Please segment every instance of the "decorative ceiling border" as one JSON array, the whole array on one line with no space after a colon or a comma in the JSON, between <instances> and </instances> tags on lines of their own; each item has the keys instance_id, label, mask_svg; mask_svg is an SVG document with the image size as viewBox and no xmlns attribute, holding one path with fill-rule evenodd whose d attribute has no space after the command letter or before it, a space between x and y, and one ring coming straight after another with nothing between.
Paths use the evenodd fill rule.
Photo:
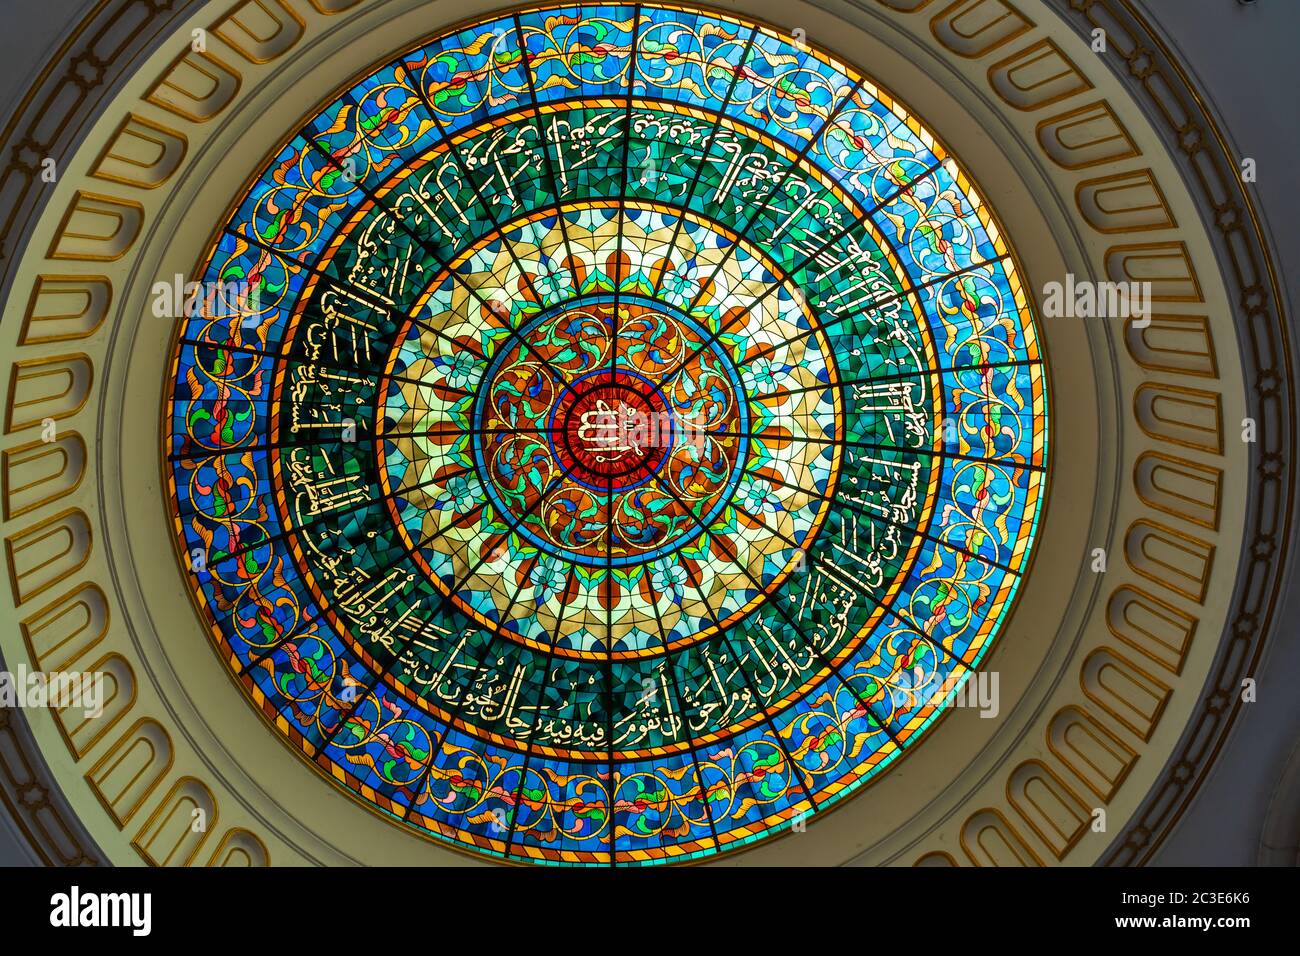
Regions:
<instances>
[{"instance_id":1,"label":"decorative ceiling border","mask_svg":"<svg viewBox=\"0 0 1300 956\"><path fill-rule=\"evenodd\" d=\"M19 249L23 249L45 200L41 177L43 159L71 155L101 104L129 73L137 57L171 32L190 0L100 0L80 19L17 104L0 135L0 208L9 210L0 224L0 301L8 294ZM20 708L0 710L0 799L35 856L49 865L104 865L108 860L64 800L58 783L45 762Z\"/></svg>"},{"instance_id":2,"label":"decorative ceiling border","mask_svg":"<svg viewBox=\"0 0 1300 956\"><path fill-rule=\"evenodd\" d=\"M1294 459L1293 366L1282 292L1263 225L1223 130L1166 43L1128 0L1049 0L1083 36L1104 29L1108 45L1127 66L1127 76L1115 72L1153 117L1189 187L1205 204L1202 210L1225 279L1238 304L1243 358L1250 364L1246 406L1257 424L1257 440L1249 450L1258 485L1247 503L1247 535L1237 587L1214 667L1191 719L1160 778L1100 862L1111 867L1146 864L1192 802L1224 744L1242 705L1242 680L1256 672L1271 629L1279 595L1293 515L1294 486L1287 472Z\"/></svg>"},{"instance_id":3,"label":"decorative ceiling border","mask_svg":"<svg viewBox=\"0 0 1300 956\"><path fill-rule=\"evenodd\" d=\"M99 0L59 47L15 108L0 136L4 164L0 171L0 208L9 209L0 226L0 290L7 291L15 261L14 251L23 247L35 215L43 205L40 186L43 159L71 154L84 129L88 128L100 104L128 74L136 59L168 35L193 0Z\"/></svg>"}]
</instances>

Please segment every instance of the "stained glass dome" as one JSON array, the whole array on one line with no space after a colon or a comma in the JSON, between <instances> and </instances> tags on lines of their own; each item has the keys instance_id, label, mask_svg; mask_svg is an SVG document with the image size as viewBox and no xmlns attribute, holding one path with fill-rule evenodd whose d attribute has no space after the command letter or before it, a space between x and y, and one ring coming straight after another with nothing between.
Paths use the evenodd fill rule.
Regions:
<instances>
[{"instance_id":1,"label":"stained glass dome","mask_svg":"<svg viewBox=\"0 0 1300 956\"><path fill-rule=\"evenodd\" d=\"M1046 476L1046 387L1032 319L1009 244L961 166L913 115L858 71L782 32L726 15L681 7L570 5L516 11L442 35L391 59L332 99L267 162L217 233L200 278L214 294L197 297L178 339L164 431L178 545L217 650L274 730L333 782L385 817L422 835L499 860L604 865L707 858L788 831L852 795L914 748L993 646L1029 559Z\"/></svg>"}]
</instances>

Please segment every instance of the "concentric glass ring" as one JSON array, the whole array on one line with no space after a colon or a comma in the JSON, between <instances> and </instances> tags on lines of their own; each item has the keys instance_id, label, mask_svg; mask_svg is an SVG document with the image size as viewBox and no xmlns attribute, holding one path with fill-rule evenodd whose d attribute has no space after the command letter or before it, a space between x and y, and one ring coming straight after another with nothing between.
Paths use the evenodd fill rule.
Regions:
<instances>
[{"instance_id":1,"label":"concentric glass ring","mask_svg":"<svg viewBox=\"0 0 1300 956\"><path fill-rule=\"evenodd\" d=\"M329 103L270 159L216 239L202 277L225 291L186 319L177 350L166 445L180 544L219 652L276 730L335 783L384 816L423 835L491 857L549 863L624 864L696 858L751 844L853 794L912 748L988 652L1015 595L1033 540L1045 477L1046 391L1032 318L1008 244L964 173L914 117L854 69L774 31L724 14L653 6L569 5L524 10L440 36L382 65Z\"/></svg>"}]
</instances>

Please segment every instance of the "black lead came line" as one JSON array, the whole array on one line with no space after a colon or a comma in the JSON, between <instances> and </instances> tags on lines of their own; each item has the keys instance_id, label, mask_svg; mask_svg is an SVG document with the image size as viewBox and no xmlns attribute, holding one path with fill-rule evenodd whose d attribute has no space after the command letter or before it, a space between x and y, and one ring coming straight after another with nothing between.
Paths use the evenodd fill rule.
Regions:
<instances>
[{"instance_id":1,"label":"black lead came line","mask_svg":"<svg viewBox=\"0 0 1300 956\"><path fill-rule=\"evenodd\" d=\"M815 799L802 778L799 767L777 729L771 715L763 704L763 697L754 684L750 675L739 663L743 656L738 654L727 630L723 627L702 587L688 566L684 562L681 566L719 636L735 660L746 687L756 704L774 740L785 757L792 777L796 780L815 813L819 808ZM711 532L707 529L682 498L664 485L655 474L652 478L661 490L675 500L683 510L710 540L715 540ZM738 564L733 555L732 562Z\"/></svg>"},{"instance_id":2,"label":"black lead came line","mask_svg":"<svg viewBox=\"0 0 1300 956\"><path fill-rule=\"evenodd\" d=\"M710 155L735 91L744 72L753 44L759 33L759 29L756 25L751 31L741 55L740 63L733 67L733 76L723 100L716 113L716 117L708 138L702 149L699 162L688 189L681 204L682 213L679 215L672 234L666 246L665 258L670 258L671 254L676 248L686 217L704 171L710 160ZM660 292L663 279L667 272L665 268L656 279L650 296L653 300ZM631 132L629 127L626 134L630 137Z\"/></svg>"},{"instance_id":3,"label":"black lead came line","mask_svg":"<svg viewBox=\"0 0 1300 956\"><path fill-rule=\"evenodd\" d=\"M188 345L197 349L209 349L230 351L239 354L271 359L274 365L283 360L293 360L294 356L292 352L269 352L262 349L219 342L209 341L182 336L178 342L182 345ZM377 380L387 379L426 389L448 391L464 397L471 397L475 394L461 388L447 384L431 383L422 379L414 379L398 374L375 371L361 374L374 376ZM338 365L318 360L309 361L299 360L298 365L315 367L331 371L357 374L358 368Z\"/></svg>"},{"instance_id":4,"label":"black lead came line","mask_svg":"<svg viewBox=\"0 0 1300 956\"><path fill-rule=\"evenodd\" d=\"M555 201L554 215L560 228L569 262L574 260L562 207L561 195L540 117L534 79L521 19L517 11L513 17L522 66L532 103L533 117L539 144ZM615 833L615 778L611 719L606 726L608 754L607 769L607 798L608 852L611 866L616 866ZM626 197L619 195L619 234L615 284L614 331L611 341L611 382L618 348L618 296L621 284L621 251L623 236L623 203ZM641 7L638 3L635 8L627 87L627 110L629 118L636 70L636 53L640 35ZM533 739L540 718L543 689L530 731L516 802L521 800L535 746ZM563 608L558 616L547 654L542 680L547 682L553 662L555 649L567 608ZM609 655L612 624L607 622L607 685L609 696L612 701L612 659ZM512 814L511 827L506 842L505 857L510 857L518 825L518 813ZM624 126L623 192L626 193L627 153L630 136L630 127ZM612 581L612 543L607 548L607 580ZM612 480L606 506L608 520L612 498Z\"/></svg>"},{"instance_id":5,"label":"black lead came line","mask_svg":"<svg viewBox=\"0 0 1300 956\"><path fill-rule=\"evenodd\" d=\"M316 749L314 757L324 753L343 729L356 710L375 689L391 669L391 664L372 668L375 678L365 685L365 693L357 697L346 711L340 712L336 726ZM470 566L468 571L444 591L439 592L433 611L439 612L448 606L452 599L491 557L490 551ZM560 479L555 479L543 492L535 502L508 523L507 537L515 532L533 513L551 491L558 486ZM451 521L436 532L407 547L400 561L429 546L455 526L455 521ZM401 640L400 647L392 653L394 661L400 660L400 656L414 639L413 637ZM454 725L454 720L447 728ZM434 760L431 752L430 761Z\"/></svg>"},{"instance_id":6,"label":"black lead came line","mask_svg":"<svg viewBox=\"0 0 1300 956\"><path fill-rule=\"evenodd\" d=\"M904 746L872 707L855 693L837 665L831 662L807 636L785 609L778 600L769 602L806 648L814 654L848 692L866 708L879 728L901 752ZM666 486L656 475L654 480L663 492L673 498L707 538L723 547L721 539L697 517L681 496ZM917 628L897 615L888 604L872 599L874 605L906 627L917 632L918 637L927 644L944 651L945 655L962 666L967 666L945 650L932 639ZM752 515L737 504L732 505L751 519L762 525L796 551L803 551L800 545L793 542L759 517ZM728 548L724 550L730 561L743 572L758 593L765 593L761 584L740 561L736 552ZM723 632L701 587L687 568L687 574L723 638L731 646L728 636ZM789 752L765 709L769 728L788 756ZM816 813L816 801L805 785L804 790ZM757 694L746 672L741 668L751 692ZM739 663L740 657L732 646L732 652ZM797 768L797 764L791 758L791 766Z\"/></svg>"},{"instance_id":7,"label":"black lead came line","mask_svg":"<svg viewBox=\"0 0 1300 956\"><path fill-rule=\"evenodd\" d=\"M534 299L540 306L543 300L535 285L533 278L516 253L515 244L507 239L502 230L502 224L492 212L491 207L481 189L475 181L456 146L449 137L433 106L429 101L419 80L413 76L404 61L394 61L393 67L412 79L411 88L416 94L437 129L441 143L453 159L462 178L471 188L491 228L487 235L499 235L510 259L526 283ZM544 362L542 367L557 383L566 384L550 370ZM535 101L532 108L537 109Z\"/></svg>"},{"instance_id":8,"label":"black lead came line","mask_svg":"<svg viewBox=\"0 0 1300 956\"><path fill-rule=\"evenodd\" d=\"M451 268L450 264L391 207L359 179L349 180L372 205L383 212L392 222L412 239L438 267L440 271L447 274L464 288L488 312L496 316L496 309L486 300L475 286L468 282L459 271ZM515 340L550 374L549 366L545 359L521 333L518 328L506 324L506 341ZM313 138L304 136L304 141L330 164L346 175L346 168ZM557 378L557 383L564 384Z\"/></svg>"},{"instance_id":9,"label":"black lead came line","mask_svg":"<svg viewBox=\"0 0 1300 956\"><path fill-rule=\"evenodd\" d=\"M812 149L824 136L844 109L848 106L864 83L866 79L859 79L852 86L819 127L775 180L762 201L754 210L737 235L735 240L727 250L701 285L701 291L694 296L686 309L687 313L698 304L699 298L723 268L734 256L742 244L748 244L753 227L785 186L786 180L798 169L802 167Z\"/></svg>"},{"instance_id":10,"label":"black lead came line","mask_svg":"<svg viewBox=\"0 0 1300 956\"><path fill-rule=\"evenodd\" d=\"M554 198L553 214L560 231L565 250L566 262L572 263L575 259L568 231L568 223L563 211L562 196L542 120L532 71L527 54L527 44L520 15L517 11L513 16L517 44L519 48L523 70L530 99L530 109L538 143L551 193ZM558 143L553 145L558 157L560 150Z\"/></svg>"},{"instance_id":11,"label":"black lead came line","mask_svg":"<svg viewBox=\"0 0 1300 956\"><path fill-rule=\"evenodd\" d=\"M350 293L368 307L384 314L391 319L398 317L409 320L413 324L447 343L455 351L463 350L486 362L488 357L473 345L458 342L441 331L409 314L397 311L394 303L387 303L370 290L330 274L316 265L290 258L288 254L280 251L261 240L236 231L226 226L223 232L268 254L283 259L289 264L316 278L318 282L323 282ZM269 353L262 350L253 350L278 359L291 357L291 352ZM400 222L387 206L375 205L396 222ZM316 297L303 305L304 310L311 306ZM447 267L439 262L440 267L446 272ZM304 138L304 142L315 143ZM417 244L424 245L417 240Z\"/></svg>"},{"instance_id":12,"label":"black lead came line","mask_svg":"<svg viewBox=\"0 0 1300 956\"><path fill-rule=\"evenodd\" d=\"M620 182L617 210L618 226L616 245L609 367L609 381L612 386L616 380L619 351L621 288L623 281L623 248L625 235L626 203L629 176L628 161L630 153L632 108L640 40L641 4L634 6L634 24L626 87ZM606 749L610 780L610 817L609 848L610 866L617 866L617 830L616 798L619 785L615 768L614 717L614 670L612 657L614 598L615 587L612 558L613 539L614 481L612 473L608 478L605 506L606 514L606 574L604 582L607 602L605 644Z\"/></svg>"}]
</instances>

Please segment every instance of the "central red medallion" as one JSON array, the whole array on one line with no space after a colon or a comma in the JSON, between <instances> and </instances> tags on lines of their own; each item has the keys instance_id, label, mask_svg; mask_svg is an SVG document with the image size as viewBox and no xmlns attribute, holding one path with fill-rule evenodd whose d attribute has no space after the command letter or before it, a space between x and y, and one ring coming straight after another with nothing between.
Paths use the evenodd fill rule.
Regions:
<instances>
[{"instance_id":1,"label":"central red medallion","mask_svg":"<svg viewBox=\"0 0 1300 956\"><path fill-rule=\"evenodd\" d=\"M551 434L558 461L574 480L600 491L627 489L648 481L673 447L673 419L659 390L644 378L621 371L602 370L593 372L569 385L557 401L551 423Z\"/></svg>"}]
</instances>

